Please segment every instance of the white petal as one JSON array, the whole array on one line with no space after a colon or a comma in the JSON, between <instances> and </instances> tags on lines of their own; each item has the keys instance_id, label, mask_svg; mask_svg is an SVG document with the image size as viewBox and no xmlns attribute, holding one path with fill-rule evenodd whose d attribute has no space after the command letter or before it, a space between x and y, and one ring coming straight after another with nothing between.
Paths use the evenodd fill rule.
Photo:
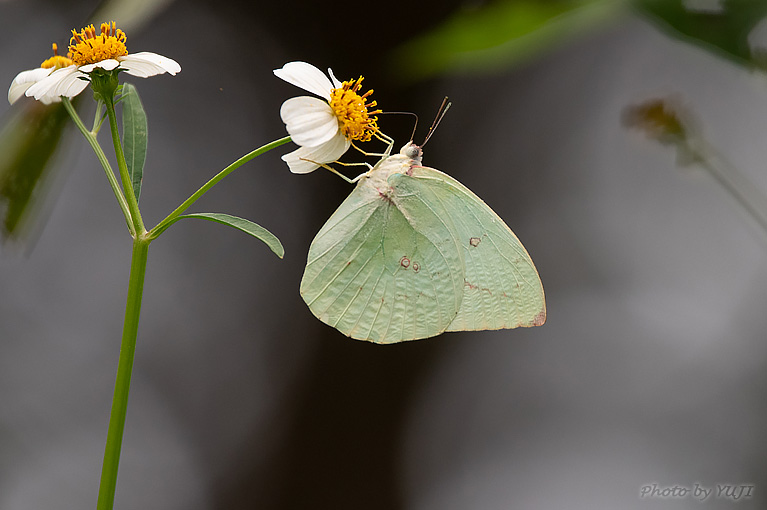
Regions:
<instances>
[{"instance_id":1,"label":"white petal","mask_svg":"<svg viewBox=\"0 0 767 510\"><path fill-rule=\"evenodd\" d=\"M295 143L301 146L315 147L326 142L339 132L339 127L337 118L328 104L317 98L306 96L302 96L285 100L279 112L288 132Z\"/></svg>"},{"instance_id":2,"label":"white petal","mask_svg":"<svg viewBox=\"0 0 767 510\"><path fill-rule=\"evenodd\" d=\"M110 71L114 69L119 65L119 61L112 59L106 59L95 63L83 65L78 68L81 72L85 73L89 73L96 68L100 68L105 70Z\"/></svg>"},{"instance_id":3,"label":"white petal","mask_svg":"<svg viewBox=\"0 0 767 510\"><path fill-rule=\"evenodd\" d=\"M332 69L328 68L328 72L332 82L333 86L333 88L341 88L343 84L342 83L342 82L337 79L332 71Z\"/></svg>"},{"instance_id":4,"label":"white petal","mask_svg":"<svg viewBox=\"0 0 767 510\"><path fill-rule=\"evenodd\" d=\"M82 73L73 65L56 70L47 77L33 85L26 91L25 95L45 102L55 101L61 96L72 97L76 96L88 86L90 81L81 79L87 76Z\"/></svg>"},{"instance_id":5,"label":"white petal","mask_svg":"<svg viewBox=\"0 0 767 510\"><path fill-rule=\"evenodd\" d=\"M326 75L313 65L303 62L291 62L284 65L281 69L277 69L273 71L276 76L292 84L304 89L328 100L330 99L330 92L333 87L333 85Z\"/></svg>"},{"instance_id":6,"label":"white petal","mask_svg":"<svg viewBox=\"0 0 767 510\"><path fill-rule=\"evenodd\" d=\"M173 75L181 71L181 67L175 60L150 52L138 52L140 53L129 54L120 58L120 68L125 69L127 73L135 76L144 78L164 73L166 72Z\"/></svg>"},{"instance_id":7,"label":"white petal","mask_svg":"<svg viewBox=\"0 0 767 510\"><path fill-rule=\"evenodd\" d=\"M291 172L299 174L309 173L318 168L320 164L324 164L336 161L349 149L351 143L340 133L326 143L317 147L302 147L290 153L284 155L280 158L287 163Z\"/></svg>"},{"instance_id":8,"label":"white petal","mask_svg":"<svg viewBox=\"0 0 767 510\"><path fill-rule=\"evenodd\" d=\"M51 68L38 68L31 70L23 71L16 76L12 82L8 92L8 99L10 104L15 103L26 91L32 85L48 76L55 69Z\"/></svg>"}]
</instances>

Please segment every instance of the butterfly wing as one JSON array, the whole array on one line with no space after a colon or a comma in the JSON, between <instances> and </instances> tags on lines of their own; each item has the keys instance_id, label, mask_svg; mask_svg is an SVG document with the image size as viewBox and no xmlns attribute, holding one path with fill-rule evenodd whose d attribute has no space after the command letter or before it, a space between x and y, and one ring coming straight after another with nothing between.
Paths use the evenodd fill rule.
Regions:
<instances>
[{"instance_id":1,"label":"butterfly wing","mask_svg":"<svg viewBox=\"0 0 767 510\"><path fill-rule=\"evenodd\" d=\"M311 310L320 320L353 338L381 343L390 343L434 336L444 331L454 319L460 307L465 280L461 247L457 244L452 223L442 203L429 203L407 195L407 191L392 190L391 196L384 196L372 185L364 183L354 190L325 224L312 242L301 286L301 294ZM401 194L407 206L397 203Z\"/></svg>"},{"instance_id":2,"label":"butterfly wing","mask_svg":"<svg viewBox=\"0 0 767 510\"><path fill-rule=\"evenodd\" d=\"M412 176L401 174L393 174L388 181L399 194L416 196L429 210L444 211L446 224L452 225L450 230L460 248L464 266L463 296L458 313L445 330L450 331L500 329L543 325L546 315L544 292L538 273L528 253L515 235L497 214L470 190L453 178L437 170L426 167L413 167ZM406 203L404 209L405 214L417 217L420 210L410 209Z\"/></svg>"}]
</instances>

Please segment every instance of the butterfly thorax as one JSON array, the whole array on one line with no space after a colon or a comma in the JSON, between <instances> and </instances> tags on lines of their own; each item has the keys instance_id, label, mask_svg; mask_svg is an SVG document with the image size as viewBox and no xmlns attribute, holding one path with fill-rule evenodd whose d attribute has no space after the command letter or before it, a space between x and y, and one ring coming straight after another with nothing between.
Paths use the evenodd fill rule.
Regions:
<instances>
[{"instance_id":1,"label":"butterfly thorax","mask_svg":"<svg viewBox=\"0 0 767 510\"><path fill-rule=\"evenodd\" d=\"M420 147L410 142L402 148L398 154L383 157L364 178L360 180L359 186L372 193L388 199L392 194L392 189L388 182L389 177L394 174L401 174L412 175L412 168L421 165L422 159L422 151Z\"/></svg>"}]
</instances>

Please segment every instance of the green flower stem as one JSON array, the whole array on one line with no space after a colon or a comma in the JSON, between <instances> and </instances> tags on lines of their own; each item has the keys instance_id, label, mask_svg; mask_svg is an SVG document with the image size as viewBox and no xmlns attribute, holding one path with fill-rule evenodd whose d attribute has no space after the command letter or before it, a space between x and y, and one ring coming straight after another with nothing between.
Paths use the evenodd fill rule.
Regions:
<instances>
[{"instance_id":1,"label":"green flower stem","mask_svg":"<svg viewBox=\"0 0 767 510\"><path fill-rule=\"evenodd\" d=\"M212 178L185 201L164 219L155 226L148 234L148 239L152 240L156 238L173 223L173 221L216 184L233 171L245 163L258 156L268 151L291 141L289 136L274 141L256 149L240 158L225 168Z\"/></svg>"},{"instance_id":2,"label":"green flower stem","mask_svg":"<svg viewBox=\"0 0 767 510\"><path fill-rule=\"evenodd\" d=\"M135 231L127 201L123 195L114 173L108 160L97 140L95 133L87 129L68 98L62 96L62 103L78 128L91 146L101 164L104 169L107 178L126 220L131 235L135 235Z\"/></svg>"},{"instance_id":3,"label":"green flower stem","mask_svg":"<svg viewBox=\"0 0 767 510\"><path fill-rule=\"evenodd\" d=\"M129 174L118 130L113 97L108 97L104 99L109 121L119 172L121 179L123 192L126 199L133 223L134 232L138 235L145 233L146 231L138 206L138 202L133 191L133 186L131 177Z\"/></svg>"},{"instance_id":4,"label":"green flower stem","mask_svg":"<svg viewBox=\"0 0 767 510\"><path fill-rule=\"evenodd\" d=\"M126 309L113 400L106 442L97 506L97 510L112 510L113 506L122 441L126 416L132 369L136 343L148 251L150 240L140 235L134 237Z\"/></svg>"}]
</instances>

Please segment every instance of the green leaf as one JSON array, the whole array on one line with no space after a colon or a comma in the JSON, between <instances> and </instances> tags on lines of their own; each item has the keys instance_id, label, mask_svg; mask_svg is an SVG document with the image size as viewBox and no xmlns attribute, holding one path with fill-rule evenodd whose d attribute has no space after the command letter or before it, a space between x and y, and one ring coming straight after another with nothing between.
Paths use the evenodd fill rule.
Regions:
<instances>
[{"instance_id":1,"label":"green leaf","mask_svg":"<svg viewBox=\"0 0 767 510\"><path fill-rule=\"evenodd\" d=\"M702 11L688 8L690 3L682 0L635 0L635 6L672 37L695 44L720 56L726 57L738 64L748 67L765 67L764 55L751 48L748 39L749 33L767 14L767 2L763 0L722 0L718 11Z\"/></svg>"},{"instance_id":2,"label":"green leaf","mask_svg":"<svg viewBox=\"0 0 767 510\"><path fill-rule=\"evenodd\" d=\"M184 218L197 218L212 221L230 226L254 237L264 242L278 257L283 258L284 254L284 249L281 243L277 237L266 229L255 223L243 218L221 213L193 213L179 216L174 221Z\"/></svg>"},{"instance_id":3,"label":"green leaf","mask_svg":"<svg viewBox=\"0 0 767 510\"><path fill-rule=\"evenodd\" d=\"M505 68L520 63L601 23L627 11L627 2L623 0L499 0L474 10L465 10L457 13L440 26L419 35L396 49L391 58L391 63L398 75L408 79L423 79L436 74L447 72L474 72Z\"/></svg>"},{"instance_id":4,"label":"green leaf","mask_svg":"<svg viewBox=\"0 0 767 510\"><path fill-rule=\"evenodd\" d=\"M123 87L121 100L123 104L123 141L124 153L136 200L139 200L143 176L143 171L146 158L148 125L146 115L136 88L132 84L126 83Z\"/></svg>"}]
</instances>

